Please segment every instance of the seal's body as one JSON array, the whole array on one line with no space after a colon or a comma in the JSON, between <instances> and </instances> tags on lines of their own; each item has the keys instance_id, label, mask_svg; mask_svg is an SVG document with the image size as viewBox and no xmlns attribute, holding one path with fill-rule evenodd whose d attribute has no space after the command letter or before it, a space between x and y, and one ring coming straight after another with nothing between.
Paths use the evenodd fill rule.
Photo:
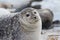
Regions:
<instances>
[{"instance_id":1,"label":"seal's body","mask_svg":"<svg viewBox=\"0 0 60 40\"><path fill-rule=\"evenodd\" d=\"M3 40L40 40L41 35L41 31L42 27L41 29L42 25L41 19L38 13L35 9L31 8L27 8L25 9L24 9L20 12L14 16L12 17L8 17L4 19L3 18L0 22L0 29L1 27L0 31L1 29L0 34L0 39ZM3 34L4 34L4 35L3 36Z\"/></svg>"},{"instance_id":2,"label":"seal's body","mask_svg":"<svg viewBox=\"0 0 60 40\"><path fill-rule=\"evenodd\" d=\"M47 29L51 28L52 23L53 19L53 15L54 16L52 11L49 9L39 9L38 11L42 19L42 29Z\"/></svg>"}]
</instances>

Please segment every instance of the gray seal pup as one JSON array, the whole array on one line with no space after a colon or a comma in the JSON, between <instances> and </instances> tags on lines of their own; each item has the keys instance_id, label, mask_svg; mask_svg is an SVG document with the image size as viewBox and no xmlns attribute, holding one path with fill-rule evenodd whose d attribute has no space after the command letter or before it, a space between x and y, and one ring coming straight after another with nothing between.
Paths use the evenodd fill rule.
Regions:
<instances>
[{"instance_id":1,"label":"gray seal pup","mask_svg":"<svg viewBox=\"0 0 60 40\"><path fill-rule=\"evenodd\" d=\"M41 37L42 23L41 18L37 10L33 8L26 8L24 9L20 12L11 17L10 16L1 20L0 21L0 39L3 40L42 40L40 39Z\"/></svg>"},{"instance_id":2,"label":"gray seal pup","mask_svg":"<svg viewBox=\"0 0 60 40\"><path fill-rule=\"evenodd\" d=\"M38 9L40 10L37 9L42 19L42 29L49 29L53 27L51 27L53 20L53 16L54 18L53 12L49 9Z\"/></svg>"}]
</instances>

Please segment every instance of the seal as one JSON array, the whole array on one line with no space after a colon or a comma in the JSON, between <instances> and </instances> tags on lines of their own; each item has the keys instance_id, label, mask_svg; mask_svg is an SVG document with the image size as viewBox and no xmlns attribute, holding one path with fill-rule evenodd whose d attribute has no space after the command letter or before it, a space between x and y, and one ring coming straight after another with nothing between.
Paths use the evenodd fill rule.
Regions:
<instances>
[{"instance_id":1,"label":"seal","mask_svg":"<svg viewBox=\"0 0 60 40\"><path fill-rule=\"evenodd\" d=\"M5 9L9 8L13 8L13 5L8 3L0 3L0 8L5 8Z\"/></svg>"},{"instance_id":2,"label":"seal","mask_svg":"<svg viewBox=\"0 0 60 40\"><path fill-rule=\"evenodd\" d=\"M0 21L0 29L1 27L0 31L1 29L0 34L1 35L0 38L2 40L40 40L41 35L42 23L41 18L37 10L33 8L26 8L24 9L20 12L16 14L12 17L8 17L3 19L3 20ZM4 34L4 35L3 36L3 34Z\"/></svg>"},{"instance_id":3,"label":"seal","mask_svg":"<svg viewBox=\"0 0 60 40\"><path fill-rule=\"evenodd\" d=\"M53 16L54 16L52 11L49 9L39 9L38 11L42 19L42 29L46 29L53 28L51 27L53 20Z\"/></svg>"}]
</instances>

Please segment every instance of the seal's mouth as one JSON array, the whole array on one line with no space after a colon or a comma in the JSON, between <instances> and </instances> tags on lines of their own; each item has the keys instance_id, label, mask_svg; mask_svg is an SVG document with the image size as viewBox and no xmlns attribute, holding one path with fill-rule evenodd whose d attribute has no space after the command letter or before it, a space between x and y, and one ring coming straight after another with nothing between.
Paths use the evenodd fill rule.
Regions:
<instances>
[{"instance_id":1,"label":"seal's mouth","mask_svg":"<svg viewBox=\"0 0 60 40\"><path fill-rule=\"evenodd\" d=\"M40 20L32 20L32 21L28 23L33 24L34 24L38 22Z\"/></svg>"}]
</instances>

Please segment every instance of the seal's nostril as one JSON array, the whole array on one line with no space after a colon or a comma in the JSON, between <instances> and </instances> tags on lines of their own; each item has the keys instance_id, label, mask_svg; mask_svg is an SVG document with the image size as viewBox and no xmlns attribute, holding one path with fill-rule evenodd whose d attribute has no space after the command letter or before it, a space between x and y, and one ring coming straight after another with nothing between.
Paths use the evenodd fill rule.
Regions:
<instances>
[{"instance_id":1,"label":"seal's nostril","mask_svg":"<svg viewBox=\"0 0 60 40\"><path fill-rule=\"evenodd\" d=\"M37 18L35 17L34 17L35 19Z\"/></svg>"}]
</instances>

